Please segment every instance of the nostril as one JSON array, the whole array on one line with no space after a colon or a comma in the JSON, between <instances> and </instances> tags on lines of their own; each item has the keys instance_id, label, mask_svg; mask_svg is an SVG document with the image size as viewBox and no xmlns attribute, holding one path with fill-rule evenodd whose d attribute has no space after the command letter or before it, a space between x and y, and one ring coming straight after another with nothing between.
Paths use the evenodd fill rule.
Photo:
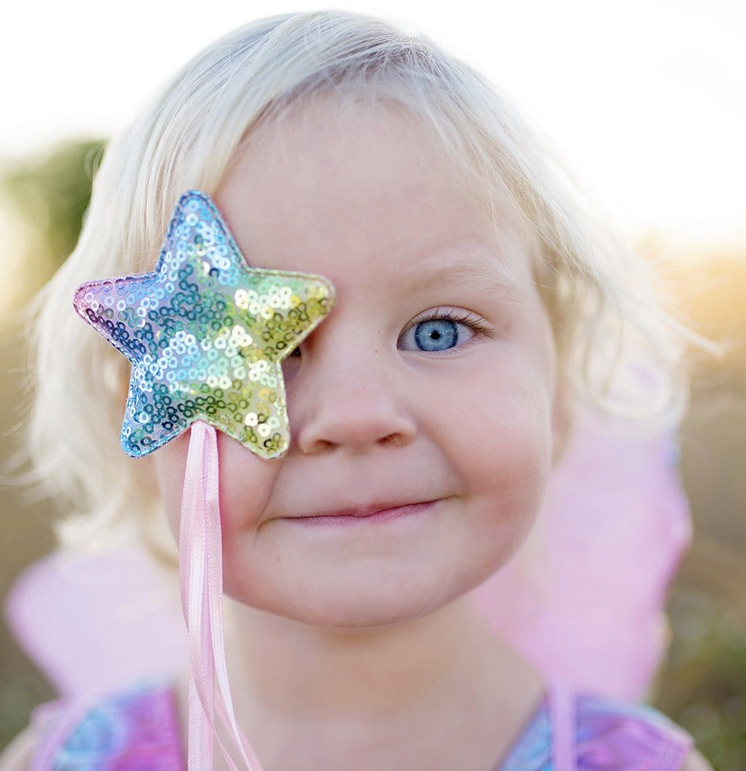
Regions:
<instances>
[{"instance_id":1,"label":"nostril","mask_svg":"<svg viewBox=\"0 0 746 771\"><path fill-rule=\"evenodd\" d=\"M381 444L385 444L398 447L402 446L406 443L406 439L402 434L398 433L391 433L381 439Z\"/></svg>"},{"instance_id":2,"label":"nostril","mask_svg":"<svg viewBox=\"0 0 746 771\"><path fill-rule=\"evenodd\" d=\"M309 455L325 451L333 447L334 443L328 441L323 439L318 439L309 444L301 441L297 444L302 455Z\"/></svg>"},{"instance_id":3,"label":"nostril","mask_svg":"<svg viewBox=\"0 0 746 771\"><path fill-rule=\"evenodd\" d=\"M343 443L339 443L320 438L309 443L302 441L298 441L298 447L302 455L309 455L327 451L334 448ZM408 440L406 436L398 432L394 432L382 437L378 440L378 444L382 446L401 447L406 445Z\"/></svg>"}]
</instances>

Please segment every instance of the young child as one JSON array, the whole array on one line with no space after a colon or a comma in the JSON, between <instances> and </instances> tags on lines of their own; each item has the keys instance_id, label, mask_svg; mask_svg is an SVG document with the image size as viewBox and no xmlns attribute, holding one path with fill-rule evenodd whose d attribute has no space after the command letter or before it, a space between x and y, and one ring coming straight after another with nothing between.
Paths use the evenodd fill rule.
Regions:
<instances>
[{"instance_id":1,"label":"young child","mask_svg":"<svg viewBox=\"0 0 746 771\"><path fill-rule=\"evenodd\" d=\"M212 767L210 722L227 751L214 757L214 767L274 771L453 771L708 769L683 732L653 710L592 697L549 682L487 626L468 600L473 590L506 565L527 538L579 404L673 421L684 397L676 325L656 306L642 266L595 227L561 184L558 169L523 123L483 79L433 46L371 19L338 13L284 15L247 26L209 47L185 68L152 107L106 151L79 246L45 293L39 327L39 386L32 430L38 464L57 489L74 498L99 532L136 517L146 537L164 516L180 544L183 597L190 633L192 673L176 684L142 686L56 715L26 732L7 753L2 769L178 769ZM278 324L296 307L298 327L284 337L265 324L263 345L283 344L282 363L257 375L270 416L249 412L238 427L227 418L228 388L206 363L204 399L216 409L181 410L165 428L138 445L136 408L149 385L131 385L123 436L131 461L117 447L131 360L138 343L93 307L106 292L133 291L146 310L197 293L180 318L199 317L218 335L180 343L208 353L235 320L221 320L214 297L194 288L214 275L207 256L203 274L175 271L170 290L152 276L177 258L179 239L193 236L198 253L218 233L224 260L244 254L246 287L230 296L259 319L251 282L265 279L301 300L278 309ZM626 395L625 356L640 346L658 373L655 396ZM75 288L94 278L77 293L78 308L119 350L106 346L68 307ZM222 659L222 620L215 601L221 579L230 613ZM112 282L109 278L148 273L151 278ZM243 340L236 367L256 341ZM283 447L285 414L290 438Z\"/></svg>"}]
</instances>

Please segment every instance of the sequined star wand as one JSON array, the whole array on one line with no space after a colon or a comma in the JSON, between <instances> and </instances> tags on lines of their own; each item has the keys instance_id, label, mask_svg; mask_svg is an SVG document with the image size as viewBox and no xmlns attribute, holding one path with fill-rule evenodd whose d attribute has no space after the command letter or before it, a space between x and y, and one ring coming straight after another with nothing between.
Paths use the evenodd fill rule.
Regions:
<instances>
[{"instance_id":1,"label":"sequined star wand","mask_svg":"<svg viewBox=\"0 0 746 771\"><path fill-rule=\"evenodd\" d=\"M225 662L222 609L222 556L216 427L264 459L278 458L288 449L290 438L281 362L306 338L331 310L335 296L331 283L322 276L249 267L213 201L204 192L190 191L179 198L154 272L84 283L75 293L74 309L132 363L132 369L121 437L122 448L132 457L144 457L191 427L179 532L181 597L189 634L190 664L188 771L211 771L217 714L249 769L259 771L262 767L236 723ZM235 762L218 737L219 744L232 770ZM215 680L220 690L216 705Z\"/></svg>"}]
</instances>

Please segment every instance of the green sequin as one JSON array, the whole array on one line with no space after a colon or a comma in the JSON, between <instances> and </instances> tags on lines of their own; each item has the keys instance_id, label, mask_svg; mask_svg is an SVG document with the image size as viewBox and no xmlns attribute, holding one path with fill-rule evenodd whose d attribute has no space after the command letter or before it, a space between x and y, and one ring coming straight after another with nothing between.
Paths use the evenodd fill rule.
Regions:
<instances>
[{"instance_id":1,"label":"green sequin","mask_svg":"<svg viewBox=\"0 0 746 771\"><path fill-rule=\"evenodd\" d=\"M143 457L186 430L194 420L205 420L267 460L284 454L289 444L289 428L281 362L330 312L335 294L330 282L319 275L249 268L223 218L207 194L191 190L182 196L175 210L154 272L85 283L76 291L74 301L76 312L132 362L132 373L121 438L122 448L132 457Z\"/></svg>"}]
</instances>

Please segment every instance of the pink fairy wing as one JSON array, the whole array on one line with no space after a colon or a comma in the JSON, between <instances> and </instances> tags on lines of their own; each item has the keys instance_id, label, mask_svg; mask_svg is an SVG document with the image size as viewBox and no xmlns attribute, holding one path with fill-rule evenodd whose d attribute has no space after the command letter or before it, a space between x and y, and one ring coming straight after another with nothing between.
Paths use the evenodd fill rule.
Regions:
<instances>
[{"instance_id":1,"label":"pink fairy wing","mask_svg":"<svg viewBox=\"0 0 746 771\"><path fill-rule=\"evenodd\" d=\"M128 547L95 555L59 550L27 568L16 582L6 600L6 613L9 624L22 647L64 697L124 685L142 676L161 676L185 665L188 659L187 641L179 603L179 587L140 547Z\"/></svg>"},{"instance_id":2,"label":"pink fairy wing","mask_svg":"<svg viewBox=\"0 0 746 771\"><path fill-rule=\"evenodd\" d=\"M665 651L668 636L664 608L668 585L690 540L689 509L678 478L676 445L671 437L659 435L649 439L625 437L620 426L583 415L567 453L554 474L543 509L528 541L510 564L477 589L474 599L493 627L551 678L617 698L640 699L644 694Z\"/></svg>"}]
</instances>

